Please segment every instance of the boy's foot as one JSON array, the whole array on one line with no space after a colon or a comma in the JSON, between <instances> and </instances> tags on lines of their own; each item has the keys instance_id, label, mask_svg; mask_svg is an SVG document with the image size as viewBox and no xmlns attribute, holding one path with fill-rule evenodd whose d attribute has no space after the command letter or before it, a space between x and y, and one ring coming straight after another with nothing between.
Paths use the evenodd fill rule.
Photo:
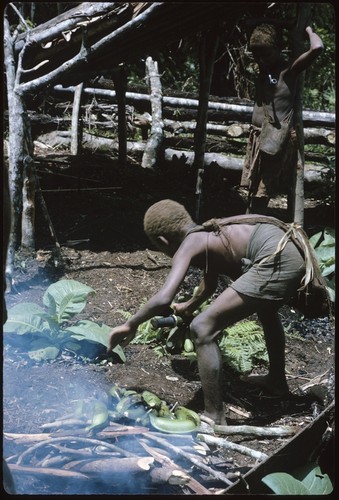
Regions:
<instances>
[{"instance_id":1,"label":"boy's foot","mask_svg":"<svg viewBox=\"0 0 339 500\"><path fill-rule=\"evenodd\" d=\"M211 413L204 411L203 415L201 416L201 420L204 421L209 424L213 427L212 422L216 425L227 425L226 419L224 413L225 412L219 413Z\"/></svg>"},{"instance_id":2,"label":"boy's foot","mask_svg":"<svg viewBox=\"0 0 339 500\"><path fill-rule=\"evenodd\" d=\"M286 381L280 384L275 381L268 375L246 375L241 377L241 380L257 386L263 389L269 393L274 396L285 396L289 394L289 389Z\"/></svg>"}]
</instances>

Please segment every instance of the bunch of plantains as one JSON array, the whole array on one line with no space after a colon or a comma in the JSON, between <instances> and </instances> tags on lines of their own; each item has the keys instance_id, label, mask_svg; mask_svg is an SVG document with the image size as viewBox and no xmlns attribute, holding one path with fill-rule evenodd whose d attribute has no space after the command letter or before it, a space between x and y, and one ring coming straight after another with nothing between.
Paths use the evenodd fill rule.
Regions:
<instances>
[{"instance_id":1,"label":"bunch of plantains","mask_svg":"<svg viewBox=\"0 0 339 500\"><path fill-rule=\"evenodd\" d=\"M200 418L198 414L191 410L182 406L174 405L171 408L165 401L160 399L156 394L146 390L140 393L133 390L128 390L114 386L110 390L111 402L114 407L113 411L108 410L108 419L116 422L124 418L132 421L137 425L151 426L162 432L173 433L188 433L194 431L200 424Z\"/></svg>"}]
</instances>

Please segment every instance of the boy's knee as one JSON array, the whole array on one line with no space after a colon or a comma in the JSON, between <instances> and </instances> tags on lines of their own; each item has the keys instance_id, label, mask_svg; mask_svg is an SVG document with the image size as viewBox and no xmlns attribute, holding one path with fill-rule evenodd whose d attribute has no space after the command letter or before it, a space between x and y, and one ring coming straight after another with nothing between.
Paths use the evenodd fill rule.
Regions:
<instances>
[{"instance_id":1,"label":"boy's knee","mask_svg":"<svg viewBox=\"0 0 339 500\"><path fill-rule=\"evenodd\" d=\"M201 345L209 342L209 338L211 333L210 325L209 327L208 321L204 320L198 314L198 316L194 318L190 325L190 331L193 339L196 345Z\"/></svg>"}]
</instances>

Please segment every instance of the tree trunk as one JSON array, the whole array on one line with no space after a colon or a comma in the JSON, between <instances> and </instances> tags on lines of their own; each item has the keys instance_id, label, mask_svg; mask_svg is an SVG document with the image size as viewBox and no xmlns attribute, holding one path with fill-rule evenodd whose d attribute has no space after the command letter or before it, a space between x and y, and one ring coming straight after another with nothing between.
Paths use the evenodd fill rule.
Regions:
<instances>
[{"instance_id":1,"label":"tree trunk","mask_svg":"<svg viewBox=\"0 0 339 500\"><path fill-rule=\"evenodd\" d=\"M30 125L24 102L24 98L15 92L16 85L20 74L15 72L15 67L13 47L13 43L10 32L10 28L6 14L4 20L4 48L7 85L7 94L9 114L9 186L11 195L12 209L12 224L10 237L6 269L7 275L12 275L15 251L21 243L22 238L26 247L34 248L34 215L35 211L34 202L34 166L32 156L32 143L30 131ZM25 211L23 215L23 194L25 199Z\"/></svg>"},{"instance_id":2,"label":"tree trunk","mask_svg":"<svg viewBox=\"0 0 339 500\"><path fill-rule=\"evenodd\" d=\"M157 62L153 61L151 57L147 57L146 63L147 75L151 91L152 124L149 138L146 145L142 160L142 168L154 168L159 161L161 161L162 154L163 138L162 103L162 91Z\"/></svg>"}]
</instances>

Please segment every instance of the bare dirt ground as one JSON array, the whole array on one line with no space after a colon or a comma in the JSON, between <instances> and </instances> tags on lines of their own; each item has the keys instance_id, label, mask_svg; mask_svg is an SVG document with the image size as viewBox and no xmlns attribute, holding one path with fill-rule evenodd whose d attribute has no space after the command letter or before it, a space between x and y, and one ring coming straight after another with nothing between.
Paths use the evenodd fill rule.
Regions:
<instances>
[{"instance_id":1,"label":"bare dirt ground","mask_svg":"<svg viewBox=\"0 0 339 500\"><path fill-rule=\"evenodd\" d=\"M44 196L61 248L62 261L57 269L53 264L56 253L46 222L39 210L37 214L37 252L17 255L13 287L6 297L8 308L19 302L34 302L42 305L42 297L49 284L61 278L75 279L90 286L96 291L80 317L114 326L122 322L121 310L133 312L158 289L165 279L170 267L170 260L150 247L142 229L142 217L148 206L162 198L171 198L183 203L191 210L194 206L194 176L188 171L185 176L178 169L164 170L161 176L143 172L136 166L109 170L105 162L95 165L90 171L87 159L83 159L84 170L80 172L79 165L51 169L42 175L42 189L52 189L114 186L113 190L68 192L45 192ZM100 361L85 363L65 354L54 362L43 364L33 363L23 351L7 344L4 337L3 402L3 430L8 433L40 433L43 425L69 412L70 405L83 397L99 397L113 385L138 391L147 390L154 392L169 404L177 403L201 413L203 409L202 391L196 365L180 354L159 357L150 345L130 345L125 348L126 363ZM287 331L286 366L291 395L285 399L272 398L245 382L225 367L224 399L228 424L293 425L300 432L333 400L333 381L329 382L334 363L334 322L327 319L306 320L286 306L280 312ZM218 180L206 184L202 218L243 213L244 205L240 192L230 186L222 174ZM53 485L29 476L14 475L18 493L57 494L75 493L67 484ZM305 211L305 228L312 233L334 217L320 204L309 202L311 208ZM272 455L288 438L262 439L247 438L245 445ZM247 471L256 464L255 459L227 450L227 457L232 459L234 467ZM5 439L4 453L13 463L19 452L15 444ZM328 381L312 392L302 392L302 386L318 377ZM183 286L188 292L198 283L200 275L192 269ZM131 488L133 494L162 493L161 488L153 487L140 490ZM284 218L284 207L272 208L272 215ZM324 459L324 466L329 474L333 474L329 459ZM179 487L165 493L184 494L186 489ZM109 493L131 493L131 490L115 490L111 485ZM97 486L82 493L94 494L101 489ZM238 435L235 441L245 443Z\"/></svg>"}]
</instances>

